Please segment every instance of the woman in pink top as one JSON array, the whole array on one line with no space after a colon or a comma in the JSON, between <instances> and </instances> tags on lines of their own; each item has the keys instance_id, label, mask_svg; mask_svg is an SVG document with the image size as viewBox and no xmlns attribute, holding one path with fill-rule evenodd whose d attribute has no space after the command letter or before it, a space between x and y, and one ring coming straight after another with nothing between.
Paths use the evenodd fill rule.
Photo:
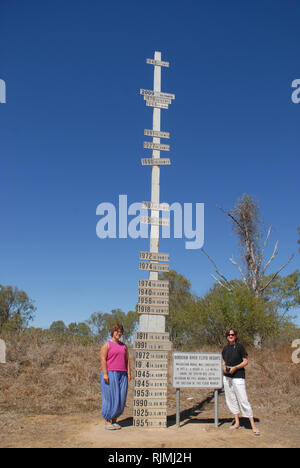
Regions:
<instances>
[{"instance_id":1,"label":"woman in pink top","mask_svg":"<svg viewBox=\"0 0 300 468\"><path fill-rule=\"evenodd\" d=\"M100 360L102 369L100 377L100 381L102 398L102 407L101 409L102 415L105 420L105 429L112 430L121 429L121 427L117 422L117 418L123 413L126 401L128 387L128 383L131 379L128 349L120 340L124 331L122 325L117 324L112 328L111 333L112 339L105 343L102 347L100 353Z\"/></svg>"}]
</instances>

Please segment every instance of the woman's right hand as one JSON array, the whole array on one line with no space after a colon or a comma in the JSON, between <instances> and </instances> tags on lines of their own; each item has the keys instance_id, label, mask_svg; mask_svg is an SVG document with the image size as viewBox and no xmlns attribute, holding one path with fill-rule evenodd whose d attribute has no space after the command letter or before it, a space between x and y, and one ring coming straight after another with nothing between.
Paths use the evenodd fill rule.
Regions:
<instances>
[{"instance_id":1,"label":"woman's right hand","mask_svg":"<svg viewBox=\"0 0 300 468\"><path fill-rule=\"evenodd\" d=\"M105 374L104 373L103 378L106 384L109 384L109 378L107 374Z\"/></svg>"}]
</instances>

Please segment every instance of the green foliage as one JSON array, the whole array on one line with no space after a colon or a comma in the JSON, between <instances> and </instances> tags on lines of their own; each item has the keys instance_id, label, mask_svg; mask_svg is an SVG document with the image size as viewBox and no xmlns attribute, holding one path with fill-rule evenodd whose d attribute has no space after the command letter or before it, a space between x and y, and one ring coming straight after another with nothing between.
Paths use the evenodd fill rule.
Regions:
<instances>
[{"instance_id":1,"label":"green foliage","mask_svg":"<svg viewBox=\"0 0 300 468\"><path fill-rule=\"evenodd\" d=\"M67 327L63 321L54 321L48 329L45 330L38 328L31 327L25 331L33 337L41 339L43 338L52 340L60 344L79 344L84 345L91 344L95 341L93 336L91 330L87 324L83 322L79 323L72 323Z\"/></svg>"},{"instance_id":2,"label":"green foliage","mask_svg":"<svg viewBox=\"0 0 300 468\"><path fill-rule=\"evenodd\" d=\"M229 291L221 286L217 284L206 294L204 298L198 301L199 322L194 335L198 333L199 339L207 343L216 344L220 345L224 340L224 332L227 328L234 327L239 331L239 335L242 341L249 346L253 344L253 338L258 332L261 336L270 338L276 335L279 329L279 323L278 318L271 304L262 298L256 298L242 282L238 281L233 281L229 283L235 288L233 292Z\"/></svg>"},{"instance_id":3,"label":"green foliage","mask_svg":"<svg viewBox=\"0 0 300 468\"><path fill-rule=\"evenodd\" d=\"M71 335L83 337L91 337L92 335L92 333L90 327L85 322L81 322L77 324L76 322L72 322L74 323L70 323L68 328L67 332L71 334Z\"/></svg>"},{"instance_id":4,"label":"green foliage","mask_svg":"<svg viewBox=\"0 0 300 468\"><path fill-rule=\"evenodd\" d=\"M170 310L166 320L167 330L175 348L186 347L199 347L205 345L214 345L221 346L224 342L224 331L231 326L238 329L241 341L248 346L252 346L254 337L258 332L263 338L266 343L284 336L294 336L296 328L289 317L283 317L281 313L282 307L294 306L299 299L299 271L285 277L279 278L272 291L264 297L255 297L242 281L236 280L229 282L232 292L218 284L214 285L204 297L200 298L192 294L190 282L183 276L173 271L159 275L161 279L168 279L170 286Z\"/></svg>"},{"instance_id":5,"label":"green foliage","mask_svg":"<svg viewBox=\"0 0 300 468\"><path fill-rule=\"evenodd\" d=\"M300 271L296 269L296 271L288 275L283 277L278 275L272 282L268 287L265 292L266 297L273 302L273 305L277 308L278 312L284 315L291 309L300 305ZM267 282L272 275L266 278L266 282Z\"/></svg>"},{"instance_id":6,"label":"green foliage","mask_svg":"<svg viewBox=\"0 0 300 468\"><path fill-rule=\"evenodd\" d=\"M58 335L62 335L66 333L67 329L67 328L65 324L63 321L54 321L50 326L49 330L54 333Z\"/></svg>"},{"instance_id":7,"label":"green foliage","mask_svg":"<svg viewBox=\"0 0 300 468\"><path fill-rule=\"evenodd\" d=\"M34 316L36 309L32 301L25 292L20 290L16 287L0 285L0 331L20 331L25 329Z\"/></svg>"},{"instance_id":8,"label":"green foliage","mask_svg":"<svg viewBox=\"0 0 300 468\"><path fill-rule=\"evenodd\" d=\"M196 312L196 297L191 292L191 283L182 275L173 270L159 275L160 279L167 280L169 281L169 292L170 296L169 301L169 314L166 318L166 326L167 330L170 334L170 339L177 348L182 347L190 341L193 335L193 318Z\"/></svg>"},{"instance_id":9,"label":"green foliage","mask_svg":"<svg viewBox=\"0 0 300 468\"><path fill-rule=\"evenodd\" d=\"M221 346L224 342L224 332L226 328L233 327L238 329L241 341L248 346L253 345L253 337L258 333L263 337L266 344L272 340L286 344L299 336L299 331L293 323L287 314L300 304L300 271L298 270L286 276L277 276L264 292L263 296L256 297L242 281L236 280L228 282L230 288L225 288L216 283L202 298L198 297L192 293L190 281L182 275L173 270L167 273L160 274L160 279L168 279L170 289L169 314L166 318L166 329L169 333L175 349L192 347L196 348L205 345L214 345ZM60 344L83 344L102 343L111 337L111 327L117 323L124 325L124 340L128 345L132 342L139 320L139 314L135 311L130 311L126 314L120 309L115 309L110 313L95 313L85 322L73 322L67 325L61 320L53 322L48 330L44 330L27 326L35 310L33 303L24 292L16 288L0 286L0 333L13 333L23 331L38 340L50 339ZM270 277L263 277L264 284L268 283Z\"/></svg>"},{"instance_id":10,"label":"green foliage","mask_svg":"<svg viewBox=\"0 0 300 468\"><path fill-rule=\"evenodd\" d=\"M113 309L110 314L108 313L102 313L100 312L92 314L90 318L87 322L99 342L102 343L111 338L111 327L117 323L123 325L124 331L123 338L124 342L128 343L132 341L133 335L138 323L139 318L139 314L135 311L130 311L126 314L120 309Z\"/></svg>"}]
</instances>

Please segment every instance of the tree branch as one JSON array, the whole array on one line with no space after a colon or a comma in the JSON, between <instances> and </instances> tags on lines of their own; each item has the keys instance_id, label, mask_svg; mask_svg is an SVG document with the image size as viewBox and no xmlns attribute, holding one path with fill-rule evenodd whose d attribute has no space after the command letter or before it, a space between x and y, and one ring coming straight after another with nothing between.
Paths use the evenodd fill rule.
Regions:
<instances>
[{"instance_id":1,"label":"tree branch","mask_svg":"<svg viewBox=\"0 0 300 468\"><path fill-rule=\"evenodd\" d=\"M277 251L279 241L277 241L275 245L273 253L271 257L267 263L265 265L263 269L262 275L264 275L267 268L273 259L275 258Z\"/></svg>"},{"instance_id":2,"label":"tree branch","mask_svg":"<svg viewBox=\"0 0 300 468\"><path fill-rule=\"evenodd\" d=\"M285 264L276 272L263 288L260 289L261 294L269 285L277 276L280 272L282 270L289 264L294 257L294 253Z\"/></svg>"},{"instance_id":3,"label":"tree branch","mask_svg":"<svg viewBox=\"0 0 300 468\"><path fill-rule=\"evenodd\" d=\"M233 258L230 258L230 260L238 269L242 277L244 282L247 283L246 277L245 276L241 268L236 261L233 260Z\"/></svg>"},{"instance_id":4,"label":"tree branch","mask_svg":"<svg viewBox=\"0 0 300 468\"><path fill-rule=\"evenodd\" d=\"M266 246L267 243L272 229L272 226L270 226L268 230L268 232L262 249L257 266L258 269L257 273L259 272L261 265L261 261L262 263L263 256Z\"/></svg>"},{"instance_id":5,"label":"tree branch","mask_svg":"<svg viewBox=\"0 0 300 468\"><path fill-rule=\"evenodd\" d=\"M233 289L232 289L228 286L222 282L222 281L217 278L212 274L211 273L211 277L218 283L223 287L229 291L229 292L233 292Z\"/></svg>"},{"instance_id":6,"label":"tree branch","mask_svg":"<svg viewBox=\"0 0 300 468\"><path fill-rule=\"evenodd\" d=\"M221 207L218 205L216 205L217 207L218 208L225 214L231 218L239 227L244 233L245 231L244 227L240 224L230 212L231 211L226 211Z\"/></svg>"},{"instance_id":7,"label":"tree branch","mask_svg":"<svg viewBox=\"0 0 300 468\"><path fill-rule=\"evenodd\" d=\"M229 284L229 283L225 276L221 274L221 273L216 264L210 257L204 249L202 247L201 251L205 254L215 267L216 269L217 274L225 281L225 283Z\"/></svg>"}]
</instances>

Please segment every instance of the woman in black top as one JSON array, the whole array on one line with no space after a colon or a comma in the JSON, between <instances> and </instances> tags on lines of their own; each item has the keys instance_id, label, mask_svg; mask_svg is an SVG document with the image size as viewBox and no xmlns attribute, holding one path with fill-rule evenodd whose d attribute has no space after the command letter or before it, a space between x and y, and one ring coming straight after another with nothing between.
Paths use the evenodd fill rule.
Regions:
<instances>
[{"instance_id":1,"label":"woman in black top","mask_svg":"<svg viewBox=\"0 0 300 468\"><path fill-rule=\"evenodd\" d=\"M224 348L222 352L223 361L224 383L225 396L227 405L229 409L233 414L235 419L235 424L230 427L230 429L238 429L241 427L239 421L239 415L241 411L243 417L248 417L254 434L257 435L261 435L255 425L252 409L247 396L245 384L245 368L248 364L248 355L243 345L237 343L237 331L234 329L230 329L226 331L226 336L228 343Z\"/></svg>"}]
</instances>

